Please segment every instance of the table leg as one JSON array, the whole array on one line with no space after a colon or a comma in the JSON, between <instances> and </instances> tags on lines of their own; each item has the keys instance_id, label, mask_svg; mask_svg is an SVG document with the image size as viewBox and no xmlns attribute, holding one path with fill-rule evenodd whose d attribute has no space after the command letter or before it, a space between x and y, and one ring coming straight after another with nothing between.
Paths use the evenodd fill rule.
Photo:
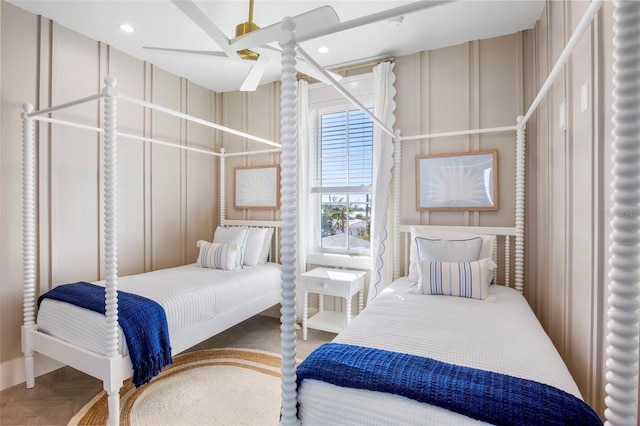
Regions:
<instances>
[{"instance_id":1,"label":"table leg","mask_svg":"<svg viewBox=\"0 0 640 426\"><path fill-rule=\"evenodd\" d=\"M346 324L348 325L351 321L351 305L352 305L351 301L351 297L347 297L345 298L346 302Z\"/></svg>"},{"instance_id":2,"label":"table leg","mask_svg":"<svg viewBox=\"0 0 640 426\"><path fill-rule=\"evenodd\" d=\"M321 294L319 294L319 311L321 314L324 310L324 296Z\"/></svg>"},{"instance_id":3,"label":"table leg","mask_svg":"<svg viewBox=\"0 0 640 426\"><path fill-rule=\"evenodd\" d=\"M308 312L308 292L304 292L303 311L303 340L307 341L307 332Z\"/></svg>"},{"instance_id":4,"label":"table leg","mask_svg":"<svg viewBox=\"0 0 640 426\"><path fill-rule=\"evenodd\" d=\"M361 290L359 293L359 309L358 313L362 312L362 311L364 308L364 290Z\"/></svg>"}]
</instances>

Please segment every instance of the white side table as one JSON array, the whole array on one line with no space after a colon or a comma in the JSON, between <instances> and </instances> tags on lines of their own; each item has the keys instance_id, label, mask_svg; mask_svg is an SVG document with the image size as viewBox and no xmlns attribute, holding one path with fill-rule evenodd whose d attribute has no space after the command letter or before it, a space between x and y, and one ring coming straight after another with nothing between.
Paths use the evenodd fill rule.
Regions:
<instances>
[{"instance_id":1,"label":"white side table","mask_svg":"<svg viewBox=\"0 0 640 426\"><path fill-rule=\"evenodd\" d=\"M304 296L303 313L303 340L307 339L307 327L320 330L338 333L351 322L351 300L354 294L359 293L359 313L364 307L364 279L367 272L339 269L325 268L321 267L302 273L301 290ZM323 295L343 297L346 301L346 313L324 311ZM308 319L308 296L310 292L319 294L319 312Z\"/></svg>"}]
</instances>

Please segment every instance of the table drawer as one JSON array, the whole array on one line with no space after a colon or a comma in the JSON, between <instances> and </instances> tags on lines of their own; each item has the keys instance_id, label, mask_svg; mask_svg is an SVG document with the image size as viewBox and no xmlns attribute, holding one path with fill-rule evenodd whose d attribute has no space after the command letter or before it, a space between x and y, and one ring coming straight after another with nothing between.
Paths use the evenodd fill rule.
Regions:
<instances>
[{"instance_id":1,"label":"table drawer","mask_svg":"<svg viewBox=\"0 0 640 426\"><path fill-rule=\"evenodd\" d=\"M344 297L348 295L349 287L349 283L334 281L327 279L323 279L307 278L306 284L306 288L307 292L315 293L319 293L327 295L331 295Z\"/></svg>"}]
</instances>

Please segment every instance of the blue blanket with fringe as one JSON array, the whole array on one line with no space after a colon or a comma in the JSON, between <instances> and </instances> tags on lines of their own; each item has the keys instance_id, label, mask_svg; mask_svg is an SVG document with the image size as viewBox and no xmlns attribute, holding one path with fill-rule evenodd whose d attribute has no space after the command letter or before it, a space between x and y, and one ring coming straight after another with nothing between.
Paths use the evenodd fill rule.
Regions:
<instances>
[{"instance_id":1,"label":"blue blanket with fringe","mask_svg":"<svg viewBox=\"0 0 640 426\"><path fill-rule=\"evenodd\" d=\"M132 382L137 387L147 383L167 365L172 364L171 350L166 315L161 305L150 299L135 294L118 291L118 322L126 339L129 354L133 368L133 375ZM38 309L43 298L66 302L104 315L106 311L104 287L85 282L79 282L71 284L60 285L45 293L38 298Z\"/></svg>"},{"instance_id":2,"label":"blue blanket with fringe","mask_svg":"<svg viewBox=\"0 0 640 426\"><path fill-rule=\"evenodd\" d=\"M522 425L603 425L598 415L582 400L557 388L537 382L497 373L469 368L413 355L338 343L328 343L322 345L309 355L297 368L298 386L304 379L315 379L339 386L376 391L395 394L444 408L468 417L495 424Z\"/></svg>"}]
</instances>

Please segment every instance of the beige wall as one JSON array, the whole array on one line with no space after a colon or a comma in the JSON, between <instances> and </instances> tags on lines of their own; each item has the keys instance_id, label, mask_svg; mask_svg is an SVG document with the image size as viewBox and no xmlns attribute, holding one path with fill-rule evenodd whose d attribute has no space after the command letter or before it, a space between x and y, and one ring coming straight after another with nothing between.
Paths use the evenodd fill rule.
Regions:
<instances>
[{"instance_id":1,"label":"beige wall","mask_svg":"<svg viewBox=\"0 0 640 426\"><path fill-rule=\"evenodd\" d=\"M273 141L278 142L280 131L280 97L279 84L260 85L255 92L227 92L221 95L222 123L226 126ZM242 156L228 157L226 161L226 218L242 220L279 220L279 210L257 210L233 209L233 193L234 169L238 167L279 164L279 152ZM274 147L258 142L244 139L228 133L224 133L220 136L227 153L268 150Z\"/></svg>"},{"instance_id":2,"label":"beige wall","mask_svg":"<svg viewBox=\"0 0 640 426\"><path fill-rule=\"evenodd\" d=\"M481 128L512 126L516 124L516 118L523 112L522 85L522 33L474 42L399 58L396 62L397 84L397 128L401 129L404 136ZM509 132L404 142L402 148L402 190L400 222L412 224L506 226L514 226L515 222L515 132ZM487 212L421 212L416 209L415 192L415 155L498 149L498 211Z\"/></svg>"},{"instance_id":3,"label":"beige wall","mask_svg":"<svg viewBox=\"0 0 640 426\"><path fill-rule=\"evenodd\" d=\"M570 369L586 401L602 415L604 408L604 374L606 259L608 242L611 125L612 3L606 1L595 20L580 39L568 62L528 126L529 176L527 214L527 277L530 284L529 300L539 318ZM526 45L536 64L527 81L536 92L541 86L588 7L588 2L561 2L549 1L535 29L527 34ZM566 111L566 127L561 125L561 111ZM586 95L584 108L583 89Z\"/></svg>"}]
</instances>

